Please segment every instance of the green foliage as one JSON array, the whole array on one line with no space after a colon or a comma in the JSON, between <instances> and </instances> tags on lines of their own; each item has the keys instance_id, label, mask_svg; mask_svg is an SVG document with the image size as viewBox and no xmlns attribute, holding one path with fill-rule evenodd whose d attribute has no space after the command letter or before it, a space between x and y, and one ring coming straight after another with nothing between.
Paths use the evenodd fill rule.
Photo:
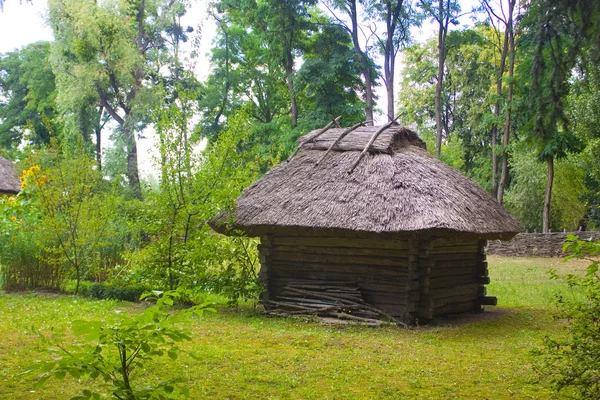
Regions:
<instances>
[{"instance_id":1,"label":"green foliage","mask_svg":"<svg viewBox=\"0 0 600 400\"><path fill-rule=\"evenodd\" d=\"M142 314L134 317L126 316L116 323L108 324L101 321L90 321L76 320L71 323L71 333L77 338L74 342L61 333L56 333L48 337L41 332L36 331L44 344L53 346L47 350L53 355L53 360L36 364L27 373L37 371L41 372L37 386L42 386L50 378L61 380L68 375L77 380L88 378L101 380L113 399L123 400L162 399L173 398L175 394L188 395L187 388L175 386L183 381L179 378L171 378L155 384L143 384L137 383L156 358L166 356L175 361L183 351L178 344L192 339L188 330L180 328L175 324L186 321L191 315L201 315L203 311L215 311L205 305L197 306L183 310L175 314L169 312L179 294L175 291L146 293L141 299L156 300L156 305L146 308ZM81 395L71 399L101 399L102 394L85 388Z\"/></svg>"},{"instance_id":2,"label":"green foliage","mask_svg":"<svg viewBox=\"0 0 600 400\"><path fill-rule=\"evenodd\" d=\"M554 279L561 279L569 286L570 292L564 293L556 297L556 318L568 321L565 327L566 335L558 337L546 337L542 347L533 351L539 357L538 364L540 376L557 391L565 393L579 399L590 399L600 397L600 328L599 320L600 312L600 276L598 272L600 261L600 241L596 242L582 241L575 236L569 235L562 250L571 253L565 259L576 258L589 260L591 263L583 277L572 274L562 276L554 275Z\"/></svg>"},{"instance_id":3,"label":"green foliage","mask_svg":"<svg viewBox=\"0 0 600 400\"><path fill-rule=\"evenodd\" d=\"M535 152L520 151L513 154L511 165L513 177L513 182L505 197L505 206L522 224L524 229L531 232L535 231L540 232L542 227L542 209L544 201L544 188L546 184L546 176L547 170L546 166L538 161ZM569 231L577 230L579 222L588 212L583 198L580 194L585 193L584 176L585 172L582 167L580 157L575 154L565 159L558 161L555 166L556 171L551 210L551 229L556 232L565 229Z\"/></svg>"},{"instance_id":4,"label":"green foliage","mask_svg":"<svg viewBox=\"0 0 600 400\"><path fill-rule=\"evenodd\" d=\"M456 135L454 142L463 148L449 157L453 159L460 154L463 160L460 167L466 174L474 178L484 187L488 187L491 174L487 173L490 151L490 132L493 100L490 94L494 84L494 57L495 51L491 44L493 32L488 26L480 25L473 29L448 33L447 41L448 52L445 67L445 81L442 94L442 118L446 140ZM403 53L407 65L402 72L402 84L399 98L402 123L415 126L422 136L428 137L435 132L435 97L437 77L437 39L432 39L424 43L407 48ZM428 147L432 152L435 148L435 140ZM451 165L457 166L456 162L450 162Z\"/></svg>"},{"instance_id":5,"label":"green foliage","mask_svg":"<svg viewBox=\"0 0 600 400\"><path fill-rule=\"evenodd\" d=\"M28 181L32 180L33 175L39 172L39 166L34 166L24 170L21 179L23 184L21 192L17 196L5 197L0 197L0 270L1 274L0 285L6 290L45 288L54 289L60 289L63 282L67 275L68 269L63 266L51 252L44 250L52 240L45 236L41 219L41 212L35 201L34 186L28 185Z\"/></svg>"},{"instance_id":6,"label":"green foliage","mask_svg":"<svg viewBox=\"0 0 600 400\"><path fill-rule=\"evenodd\" d=\"M56 103L55 77L51 69L48 59L50 52L50 42L38 42L28 45L20 50L0 55L0 146L6 149L15 150L24 139L38 145L50 143L50 137L56 137L60 128Z\"/></svg>"},{"instance_id":7,"label":"green foliage","mask_svg":"<svg viewBox=\"0 0 600 400\"><path fill-rule=\"evenodd\" d=\"M72 273L78 283L85 278L102 280L106 278L107 272L122 261L122 252L137 241L128 224L129 213L131 209L119 194L119 188L110 184L103 179L91 157L79 150L69 154L57 148L46 148L32 154L22 165L31 166L22 173L22 190L17 196L0 199L0 217L4 221L0 234L0 245L3 249L1 257L4 288L32 288L42 287L60 289Z\"/></svg>"},{"instance_id":8,"label":"green foliage","mask_svg":"<svg viewBox=\"0 0 600 400\"><path fill-rule=\"evenodd\" d=\"M148 271L164 286L174 290L177 286L194 287L199 284L199 277L225 274L228 285L221 285L219 289L230 288L232 284L236 288L228 293L232 299L254 295L248 288L256 285L256 262L246 268L248 255L256 250L249 245L250 239L236 239L214 234L205 222L221 211L232 209L236 197L256 179L260 160L243 151L252 130L247 116L240 114L229 119L229 128L222 133L216 141L208 144L204 150L198 151L199 147L207 144L189 139L187 131L191 116L190 97L186 97L185 90L179 90L180 98L167 109L157 111L157 131L159 135L161 176L158 190L148 194L141 210L140 224L149 241L144 248L129 255L135 269Z\"/></svg>"}]
</instances>

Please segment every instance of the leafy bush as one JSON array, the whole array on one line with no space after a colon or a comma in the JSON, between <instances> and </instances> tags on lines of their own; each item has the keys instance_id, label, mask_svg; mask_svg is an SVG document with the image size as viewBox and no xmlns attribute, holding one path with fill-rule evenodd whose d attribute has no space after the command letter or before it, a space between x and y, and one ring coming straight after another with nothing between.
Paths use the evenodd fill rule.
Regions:
<instances>
[{"instance_id":1,"label":"leafy bush","mask_svg":"<svg viewBox=\"0 0 600 400\"><path fill-rule=\"evenodd\" d=\"M49 248L50 239L43 232L43 225L41 219L41 211L35 201L33 176L39 172L40 167L35 165L24 170L21 177L22 189L18 195L8 197L0 196L0 282L5 290L16 290L41 288L52 289L60 289L67 274L67 270L61 262L58 255ZM40 174L36 180L45 179Z\"/></svg>"},{"instance_id":2,"label":"leafy bush","mask_svg":"<svg viewBox=\"0 0 600 400\"><path fill-rule=\"evenodd\" d=\"M174 314L169 312L178 294L177 292L153 292L142 297L156 300L156 305L146 308L143 313L133 317L124 316L115 324L107 324L101 321L73 321L71 331L77 340L67 339L64 333L56 333L48 337L41 332L37 332L44 344L51 346L48 350L53 356L51 361L37 363L24 373L41 372L37 386L41 386L50 378L62 380L68 375L78 380L84 378L101 379L106 389L115 399L130 400L155 399L166 399L178 394L188 396L186 387L176 387L183 379L172 379L160 382L152 386L137 381L147 373L134 373L135 371L146 372L150 370L149 364L156 358L166 355L173 360L177 359L182 352L177 343L191 340L190 331L177 327L176 323L184 321L192 315L198 315L205 311L215 311L202 305L187 309ZM101 393L86 389L75 399L96 399L105 398Z\"/></svg>"},{"instance_id":3,"label":"leafy bush","mask_svg":"<svg viewBox=\"0 0 600 400\"><path fill-rule=\"evenodd\" d=\"M569 235L562 250L572 252L567 258L577 258L589 260L591 263L583 277L570 274L563 276L554 275L554 279L562 279L569 285L570 292L557 295L556 300L557 309L556 318L560 320L566 319L567 323L565 335L560 337L546 337L542 347L532 352L539 357L537 367L542 379L547 382L557 391L567 392L577 399L595 399L600 398L600 276L598 272L600 261L600 241L595 242L581 241L575 236Z\"/></svg>"}]
</instances>

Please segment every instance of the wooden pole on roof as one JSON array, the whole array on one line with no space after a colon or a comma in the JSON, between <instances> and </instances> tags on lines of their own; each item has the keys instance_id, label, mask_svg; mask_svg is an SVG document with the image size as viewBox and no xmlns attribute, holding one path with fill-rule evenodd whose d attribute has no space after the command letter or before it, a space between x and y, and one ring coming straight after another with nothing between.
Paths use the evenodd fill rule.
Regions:
<instances>
[{"instance_id":1,"label":"wooden pole on roof","mask_svg":"<svg viewBox=\"0 0 600 400\"><path fill-rule=\"evenodd\" d=\"M339 116L336 118L328 124L313 136L297 147L293 153L288 159L287 162L289 162L299 151L303 146L313 141L317 138L323 134L336 124L338 123L341 118L341 116Z\"/></svg>"},{"instance_id":2,"label":"wooden pole on roof","mask_svg":"<svg viewBox=\"0 0 600 400\"><path fill-rule=\"evenodd\" d=\"M319 159L315 165L316 166L318 166L332 150L346 135L360 127L361 127L372 121L365 121L358 123L342 132L338 138L332 143L323 156Z\"/></svg>"},{"instance_id":3,"label":"wooden pole on roof","mask_svg":"<svg viewBox=\"0 0 600 400\"><path fill-rule=\"evenodd\" d=\"M342 128L340 124L339 123L339 117L337 120L330 114L328 114L329 118L334 122L337 128Z\"/></svg>"},{"instance_id":4,"label":"wooden pole on roof","mask_svg":"<svg viewBox=\"0 0 600 400\"><path fill-rule=\"evenodd\" d=\"M382 132L392 126L400 117L400 115L399 115L386 125L383 126L374 133L362 152L358 158L352 166L348 171L348 174L352 173L355 168L360 162L365 155L372 144Z\"/></svg>"}]
</instances>

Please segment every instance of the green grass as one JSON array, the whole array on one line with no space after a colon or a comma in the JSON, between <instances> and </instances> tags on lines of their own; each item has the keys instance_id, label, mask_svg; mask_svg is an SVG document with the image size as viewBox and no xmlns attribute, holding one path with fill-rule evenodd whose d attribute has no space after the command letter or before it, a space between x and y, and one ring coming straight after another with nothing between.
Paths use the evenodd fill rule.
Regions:
<instances>
[{"instance_id":1,"label":"green grass","mask_svg":"<svg viewBox=\"0 0 600 400\"><path fill-rule=\"evenodd\" d=\"M223 308L189 323L194 339L184 346L201 356L201 362L182 356L175 361L161 360L140 380L157 380L162 373L171 377L180 376L188 380L192 398L239 399L492 399L543 399L552 397L546 388L537 382L528 352L547 334L560 334L561 326L550 318L547 308L555 292L564 289L560 282L551 280L547 272L551 267L561 273L583 271L586 264L574 261L563 263L559 260L489 257L491 281L487 293L499 297L499 307L489 308L485 313L447 320L435 326L418 327L414 329L324 325L311 321L265 317L245 307L236 310ZM124 313L138 313L141 306L113 301L97 301L65 296L25 294L0 294L0 399L64 399L77 394L91 383L67 378L63 381L50 381L41 389L33 389L35 376L17 375L37 360L48 357L36 336L28 332L31 325L46 331L68 327L70 321L78 319L117 319Z\"/></svg>"}]
</instances>

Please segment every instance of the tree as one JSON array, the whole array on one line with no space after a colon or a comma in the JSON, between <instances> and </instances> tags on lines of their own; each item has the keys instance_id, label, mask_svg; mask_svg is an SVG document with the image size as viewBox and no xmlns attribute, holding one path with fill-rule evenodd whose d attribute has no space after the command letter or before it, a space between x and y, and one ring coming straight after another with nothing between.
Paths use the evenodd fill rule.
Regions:
<instances>
[{"instance_id":1,"label":"tree","mask_svg":"<svg viewBox=\"0 0 600 400\"><path fill-rule=\"evenodd\" d=\"M374 115L375 95L373 89L376 84L377 75L375 71L373 63L368 53L368 40L363 48L358 34L364 33L359 23L359 8L356 0L332 0L329 4L325 3L328 8L331 15L335 18L337 22L347 30L351 37L356 57L361 69L361 73L364 79L364 98L366 105L365 110L365 116L369 125L373 125ZM350 21L349 23L338 17L336 12L333 9L335 8L343 12Z\"/></svg>"},{"instance_id":2,"label":"tree","mask_svg":"<svg viewBox=\"0 0 600 400\"><path fill-rule=\"evenodd\" d=\"M435 155L440 157L442 139L444 134L442 120L442 98L444 75L444 69L447 53L446 41L450 24L458 24L458 19L461 9L457 0L439 0L437 4L434 0L420 0L420 5L426 15L430 17L438 23L438 61L435 102L436 112L436 144Z\"/></svg>"},{"instance_id":3,"label":"tree","mask_svg":"<svg viewBox=\"0 0 600 400\"><path fill-rule=\"evenodd\" d=\"M25 140L37 145L49 144L51 137L56 137L60 132L60 126L56 104L55 79L48 59L50 52L50 42L38 42L29 45L17 51L7 53L0 56L0 146L8 150L15 149Z\"/></svg>"},{"instance_id":4,"label":"tree","mask_svg":"<svg viewBox=\"0 0 600 400\"><path fill-rule=\"evenodd\" d=\"M377 20L381 20L385 22L385 35L381 37L376 30L372 30L378 41L380 50L384 58L384 63L383 67L384 73L383 79L386 87L387 101L387 115L390 122L394 119L395 112L394 89L394 81L396 57L401 48L408 44L410 40L410 33L409 28L416 20L410 4L407 0L384 0L382 1L374 1L369 4L370 14Z\"/></svg>"},{"instance_id":5,"label":"tree","mask_svg":"<svg viewBox=\"0 0 600 400\"><path fill-rule=\"evenodd\" d=\"M495 5L492 5L491 0L482 0L482 4L488 15L488 19L494 28L498 41L498 47L500 50L500 62L497 70L495 99L494 104L494 120L492 124L491 131L492 163L492 178L491 193L498 201L501 205L506 181L508 162L508 154L506 148L508 145L510 130L510 114L508 111L504 126L503 143L503 152L502 181L501 190L498 189L498 171L497 144L498 128L500 121L500 111L503 83L503 78L505 71L507 58L509 58L509 80L514 73L514 52L515 48L514 44L513 17L516 0L507 0L506 11L502 0L499 7L500 13L496 12ZM509 97L512 97L512 83L509 84ZM504 39L500 40L501 31L504 31L503 38ZM503 24L503 28L500 28L500 24Z\"/></svg>"},{"instance_id":6,"label":"tree","mask_svg":"<svg viewBox=\"0 0 600 400\"><path fill-rule=\"evenodd\" d=\"M297 86L299 103L305 114L302 126L306 129L311 129L324 126L331 121L331 117L343 116L342 121L346 126L364 120L363 104L358 95L363 89L363 84L360 78L360 67L353 52L351 39L346 30L336 24L330 24L328 20L321 16L313 16L314 23L318 30L307 38L304 45L305 49L304 61L297 74Z\"/></svg>"},{"instance_id":7,"label":"tree","mask_svg":"<svg viewBox=\"0 0 600 400\"><path fill-rule=\"evenodd\" d=\"M444 72L446 83L443 88L441 99L442 108L441 121L448 141L452 141L452 146L462 146L462 170L486 189L490 189L490 155L489 122L492 118L489 103L489 92L494 80L494 56L495 50L490 44L494 33L488 25L480 25L473 29L450 32L447 39L448 54ZM424 43L415 45L404 50L403 55L406 66L403 70L400 97L400 106L403 111L402 124L416 124L420 133L425 136L434 138L431 149L435 150L436 138L436 107L435 102L438 67L437 39L432 39ZM450 162L442 153L440 159Z\"/></svg>"},{"instance_id":8,"label":"tree","mask_svg":"<svg viewBox=\"0 0 600 400\"><path fill-rule=\"evenodd\" d=\"M36 154L44 168L37 167L29 177L27 184L35 185L35 200L41 212L41 230L53 241L48 244L47 252L53 254L73 270L76 280L75 294L79 292L79 284L89 271L94 257L107 239L113 236L112 228L117 206L115 194L106 188L101 175L94 166L94 161L82 149L72 154L61 152L56 149L50 149Z\"/></svg>"},{"instance_id":9,"label":"tree","mask_svg":"<svg viewBox=\"0 0 600 400\"><path fill-rule=\"evenodd\" d=\"M287 88L285 71L278 60L270 56L262 32L248 28L245 16L238 16L235 11L229 12L227 8L216 9L214 15L218 22L219 29L212 51L211 62L213 66L212 71L200 89L199 107L202 112L201 126L205 135L212 139L216 138L223 129L229 116L243 109L259 124L270 124L274 119L287 113L291 104L285 100L289 95Z\"/></svg>"},{"instance_id":10,"label":"tree","mask_svg":"<svg viewBox=\"0 0 600 400\"><path fill-rule=\"evenodd\" d=\"M539 158L546 161L548 170L543 213L543 231L548 233L550 226L550 213L555 159L564 157L570 152L581 150L581 144L569 129L569 122L565 114L565 103L570 87L569 77L586 42L590 40L589 35L596 29L585 24L579 24L577 15L587 21L581 14L574 14L570 5L552 0L535 0L530 3L525 23L530 25L529 43L533 48L531 52L531 69L532 81L530 95L533 117L529 125L532 140L537 144ZM578 7L588 6L586 10L597 16L600 11L596 2L580 1Z\"/></svg>"},{"instance_id":11,"label":"tree","mask_svg":"<svg viewBox=\"0 0 600 400\"><path fill-rule=\"evenodd\" d=\"M147 0L97 3L80 0L53 0L49 3L50 21L56 40L53 46L53 66L57 76L58 102L68 115L76 117L81 104L91 104L108 114L119 126L126 149L128 181L134 195L139 198L141 193L137 160L136 134L148 123L150 111L159 100L155 95L154 87L167 66L174 62L167 48L177 45L170 40L173 33L178 37L184 37L186 30L180 26L178 17L185 13L185 6L179 1Z\"/></svg>"},{"instance_id":12,"label":"tree","mask_svg":"<svg viewBox=\"0 0 600 400\"><path fill-rule=\"evenodd\" d=\"M302 52L302 42L306 31L310 28L308 8L316 4L316 0L267 0L263 1L247 0L222 0L216 7L221 10L226 11L236 23L248 28L261 38L264 45L263 52L265 56L278 63L283 67L290 101L291 125L297 126L299 113L297 101L297 94L294 87L295 65L296 56Z\"/></svg>"}]
</instances>

